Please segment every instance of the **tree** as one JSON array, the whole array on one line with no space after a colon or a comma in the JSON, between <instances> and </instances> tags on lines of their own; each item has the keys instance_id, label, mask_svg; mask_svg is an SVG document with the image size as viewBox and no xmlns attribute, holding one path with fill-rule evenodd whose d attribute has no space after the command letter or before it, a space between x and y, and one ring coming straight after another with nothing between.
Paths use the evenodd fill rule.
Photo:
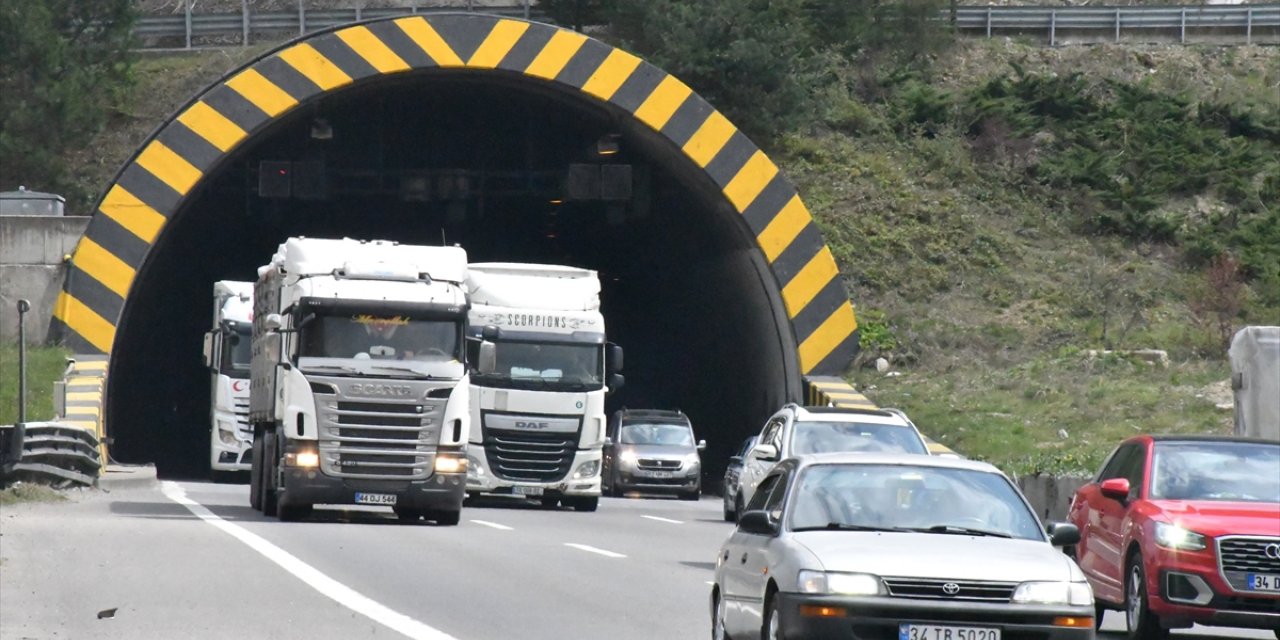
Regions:
<instances>
[{"instance_id":1,"label":"tree","mask_svg":"<svg viewBox=\"0 0 1280 640\"><path fill-rule=\"evenodd\" d=\"M0 189L10 190L21 184L36 190L61 192L70 200L83 199L66 174L65 157L105 125L110 107L119 101L130 82L132 12L129 0L0 0Z\"/></svg>"}]
</instances>

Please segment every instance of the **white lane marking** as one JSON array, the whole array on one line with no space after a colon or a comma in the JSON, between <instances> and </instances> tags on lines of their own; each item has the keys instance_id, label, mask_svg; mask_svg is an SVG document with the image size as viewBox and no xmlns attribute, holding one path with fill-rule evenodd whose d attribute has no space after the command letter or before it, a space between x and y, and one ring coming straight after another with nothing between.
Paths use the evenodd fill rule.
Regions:
<instances>
[{"instance_id":1,"label":"white lane marking","mask_svg":"<svg viewBox=\"0 0 1280 640\"><path fill-rule=\"evenodd\" d=\"M218 516L202 505L187 497L185 490L174 482L164 480L161 491L170 499L182 505L199 518L239 540L325 596L361 615L415 640L456 640L454 637L389 608L338 582L279 547L259 536Z\"/></svg>"},{"instance_id":2,"label":"white lane marking","mask_svg":"<svg viewBox=\"0 0 1280 640\"><path fill-rule=\"evenodd\" d=\"M683 524L683 521L656 516L648 515L641 515L640 517L662 522L674 524Z\"/></svg>"},{"instance_id":3,"label":"white lane marking","mask_svg":"<svg viewBox=\"0 0 1280 640\"><path fill-rule=\"evenodd\" d=\"M513 528L508 526L492 522L481 520L471 520L471 522L477 524L500 530L513 530Z\"/></svg>"},{"instance_id":4,"label":"white lane marking","mask_svg":"<svg viewBox=\"0 0 1280 640\"><path fill-rule=\"evenodd\" d=\"M573 543L564 543L566 546L585 551L613 558L623 558L627 557L626 555L613 552L581 544Z\"/></svg>"}]
</instances>

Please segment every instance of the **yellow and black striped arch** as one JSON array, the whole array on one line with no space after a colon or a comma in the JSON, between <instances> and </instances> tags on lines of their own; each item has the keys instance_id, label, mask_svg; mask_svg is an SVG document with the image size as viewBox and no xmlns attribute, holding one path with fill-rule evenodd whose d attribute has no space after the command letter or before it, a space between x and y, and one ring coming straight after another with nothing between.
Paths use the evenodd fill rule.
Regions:
<instances>
[{"instance_id":1,"label":"yellow and black striped arch","mask_svg":"<svg viewBox=\"0 0 1280 640\"><path fill-rule=\"evenodd\" d=\"M204 91L154 134L111 184L74 255L62 293L54 311L54 327L73 350L83 353L110 353L121 313L135 276L153 244L163 239L166 223L207 174L246 139L305 102L357 82L420 69L491 70L572 91L609 104L641 122L675 146L697 169L706 173L750 229L771 269L793 333L803 374L839 374L856 352L856 320L832 255L804 204L778 168L737 128L678 79L628 53L578 33L543 24L472 14L436 14L366 22L304 37L268 53Z\"/></svg>"}]
</instances>

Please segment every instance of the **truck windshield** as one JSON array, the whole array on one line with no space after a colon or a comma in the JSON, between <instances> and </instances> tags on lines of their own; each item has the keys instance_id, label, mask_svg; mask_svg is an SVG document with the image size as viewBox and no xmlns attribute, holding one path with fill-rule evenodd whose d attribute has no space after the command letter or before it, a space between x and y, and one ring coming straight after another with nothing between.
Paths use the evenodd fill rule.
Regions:
<instances>
[{"instance_id":1,"label":"truck windshield","mask_svg":"<svg viewBox=\"0 0 1280 640\"><path fill-rule=\"evenodd\" d=\"M247 326L242 329L232 329L225 332L222 342L221 373L233 377L248 377L249 373L252 350L251 328Z\"/></svg>"},{"instance_id":2,"label":"truck windshield","mask_svg":"<svg viewBox=\"0 0 1280 640\"><path fill-rule=\"evenodd\" d=\"M305 323L300 333L299 357L395 360L442 361L461 360L459 350L461 327L460 322L441 319L425 319L402 315L343 314L339 315L321 315Z\"/></svg>"},{"instance_id":3,"label":"truck windshield","mask_svg":"<svg viewBox=\"0 0 1280 640\"><path fill-rule=\"evenodd\" d=\"M551 389L568 391L597 389L603 385L602 344L546 343L503 341L495 344L496 370L490 374L478 374L473 372L473 378L484 385L528 389ZM475 363L479 358L472 358Z\"/></svg>"}]
</instances>

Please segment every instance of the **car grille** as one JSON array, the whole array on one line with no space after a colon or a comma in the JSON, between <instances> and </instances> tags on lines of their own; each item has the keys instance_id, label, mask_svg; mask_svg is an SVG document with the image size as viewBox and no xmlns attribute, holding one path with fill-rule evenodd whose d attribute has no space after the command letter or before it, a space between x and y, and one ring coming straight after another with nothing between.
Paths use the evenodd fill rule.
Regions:
<instances>
[{"instance_id":1,"label":"car grille","mask_svg":"<svg viewBox=\"0 0 1280 640\"><path fill-rule=\"evenodd\" d=\"M341 393L317 393L317 414L320 422L319 441L322 473L335 477L361 479L421 480L431 476L447 399L423 398L428 386L419 382L405 382L410 388L407 398L383 401L348 397ZM335 389L344 389L345 385L336 385Z\"/></svg>"},{"instance_id":2,"label":"car grille","mask_svg":"<svg viewBox=\"0 0 1280 640\"><path fill-rule=\"evenodd\" d=\"M1280 558L1268 557L1267 552L1269 545L1280 544L1280 537L1260 537L1229 536L1217 539L1219 565L1224 578L1236 591L1248 591L1249 574L1263 573L1280 575Z\"/></svg>"},{"instance_id":3,"label":"car grille","mask_svg":"<svg viewBox=\"0 0 1280 640\"><path fill-rule=\"evenodd\" d=\"M490 470L496 476L507 481L555 482L564 478L570 470L576 450L577 433L539 433L488 428L484 432L485 454Z\"/></svg>"},{"instance_id":4,"label":"car grille","mask_svg":"<svg viewBox=\"0 0 1280 640\"><path fill-rule=\"evenodd\" d=\"M926 579L910 578L883 578L891 597L986 602L1009 602L1017 583L998 582Z\"/></svg>"},{"instance_id":5,"label":"car grille","mask_svg":"<svg viewBox=\"0 0 1280 640\"><path fill-rule=\"evenodd\" d=\"M650 470L661 470L670 471L679 470L682 465L682 460L656 459L646 459L642 458L637 460L637 465L639 469Z\"/></svg>"}]
</instances>

